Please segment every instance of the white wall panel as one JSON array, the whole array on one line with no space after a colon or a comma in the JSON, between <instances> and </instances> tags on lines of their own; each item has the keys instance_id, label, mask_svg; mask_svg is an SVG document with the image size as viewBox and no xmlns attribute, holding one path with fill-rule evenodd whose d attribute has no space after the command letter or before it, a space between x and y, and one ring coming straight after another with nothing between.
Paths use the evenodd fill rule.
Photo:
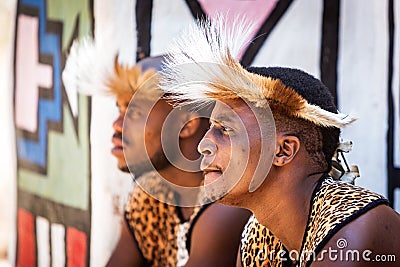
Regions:
<instances>
[{"instance_id":1,"label":"white wall panel","mask_svg":"<svg viewBox=\"0 0 400 267\"><path fill-rule=\"evenodd\" d=\"M372 189L381 194L387 195L387 175L386 162L387 152L386 138L388 117L387 110L388 52L387 1L364 0L360 1L341 1L341 15L339 45L338 88L338 101L340 110L344 113L351 114L359 119L343 131L343 138L353 140L354 144L353 150L348 157L349 162L358 164L361 172L361 178L356 180L356 184Z\"/></svg>"}]
</instances>

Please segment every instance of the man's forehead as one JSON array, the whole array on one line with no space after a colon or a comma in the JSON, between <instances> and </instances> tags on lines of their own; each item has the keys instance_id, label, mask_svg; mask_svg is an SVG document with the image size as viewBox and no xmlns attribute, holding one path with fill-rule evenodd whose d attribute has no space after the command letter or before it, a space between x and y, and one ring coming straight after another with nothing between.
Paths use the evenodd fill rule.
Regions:
<instances>
[{"instance_id":1,"label":"man's forehead","mask_svg":"<svg viewBox=\"0 0 400 267\"><path fill-rule=\"evenodd\" d=\"M217 101L212 113L210 119L213 120L221 122L233 122L244 119L248 119L252 117L253 117L253 113L251 109L249 107L244 101L228 100L229 101Z\"/></svg>"}]
</instances>

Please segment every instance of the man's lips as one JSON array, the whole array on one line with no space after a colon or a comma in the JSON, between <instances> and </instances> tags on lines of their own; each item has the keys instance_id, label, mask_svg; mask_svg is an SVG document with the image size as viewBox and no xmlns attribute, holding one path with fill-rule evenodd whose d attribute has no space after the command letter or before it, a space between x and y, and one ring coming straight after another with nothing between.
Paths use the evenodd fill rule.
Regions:
<instances>
[{"instance_id":1,"label":"man's lips","mask_svg":"<svg viewBox=\"0 0 400 267\"><path fill-rule=\"evenodd\" d=\"M209 166L206 168L202 169L203 173L205 174L211 172L222 172L222 169L220 167L216 166Z\"/></svg>"},{"instance_id":2,"label":"man's lips","mask_svg":"<svg viewBox=\"0 0 400 267\"><path fill-rule=\"evenodd\" d=\"M116 133L115 133L112 138L112 143L116 146L118 147L122 147L122 134Z\"/></svg>"},{"instance_id":3,"label":"man's lips","mask_svg":"<svg viewBox=\"0 0 400 267\"><path fill-rule=\"evenodd\" d=\"M123 149L122 134L118 133L115 133L112 138L112 142L114 146L111 151L113 155L119 157L119 156L123 156Z\"/></svg>"},{"instance_id":4,"label":"man's lips","mask_svg":"<svg viewBox=\"0 0 400 267\"><path fill-rule=\"evenodd\" d=\"M220 177L221 177L222 173L223 173L221 168L214 166L210 166L204 169L203 170L204 178L205 176L204 183L205 185L210 184L215 181Z\"/></svg>"}]
</instances>

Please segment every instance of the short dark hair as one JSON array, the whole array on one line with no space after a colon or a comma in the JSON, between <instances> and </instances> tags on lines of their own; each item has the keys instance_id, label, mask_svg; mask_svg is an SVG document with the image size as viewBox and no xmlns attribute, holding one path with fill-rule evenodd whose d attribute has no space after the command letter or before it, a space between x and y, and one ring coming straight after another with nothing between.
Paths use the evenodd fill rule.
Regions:
<instances>
[{"instance_id":1,"label":"short dark hair","mask_svg":"<svg viewBox=\"0 0 400 267\"><path fill-rule=\"evenodd\" d=\"M323 163L323 166L329 171L331 167L331 163L333 155L339 144L340 129L335 127L325 127L319 126L300 118L287 117L286 119L274 113L273 107L271 108L275 118L281 121L282 123L277 122L277 127L284 130L293 131L305 145L307 151L311 156L315 156L317 161ZM338 113L334 102L334 98L327 87L322 82L311 75L301 70L297 69L281 67L248 67L247 70L252 73L271 78L280 80L286 86L291 88L303 97L310 104L316 105L325 110L334 113ZM321 158L321 149L324 157L325 158Z\"/></svg>"}]
</instances>

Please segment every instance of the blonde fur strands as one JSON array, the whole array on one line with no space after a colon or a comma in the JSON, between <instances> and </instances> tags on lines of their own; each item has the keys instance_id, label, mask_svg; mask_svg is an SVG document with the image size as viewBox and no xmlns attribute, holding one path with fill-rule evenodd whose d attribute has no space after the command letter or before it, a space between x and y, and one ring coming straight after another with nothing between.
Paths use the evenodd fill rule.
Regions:
<instances>
[{"instance_id":1,"label":"blonde fur strands","mask_svg":"<svg viewBox=\"0 0 400 267\"><path fill-rule=\"evenodd\" d=\"M254 25L243 19L237 19L228 27L223 16L218 16L212 21L209 19L201 22L190 27L182 34L182 38L175 41L165 60L165 65L161 82L161 87L165 92L173 94L172 99L185 103L198 103L211 101L206 96L223 93L233 96L232 87L239 89L244 86L248 88L249 84L248 78L236 72L243 72L242 68L236 59L241 51L248 43L254 30ZM238 31L242 34L237 35Z\"/></svg>"},{"instance_id":2,"label":"blonde fur strands","mask_svg":"<svg viewBox=\"0 0 400 267\"><path fill-rule=\"evenodd\" d=\"M132 67L128 67L120 65L117 58L115 58L114 65L114 74L109 78L107 82L107 86L110 92L118 97L131 98L139 89L144 93L140 94L149 98L154 98L159 97L162 92L158 87L159 79L158 80L159 75L157 73L155 69L148 69L143 72L140 66L136 66Z\"/></svg>"},{"instance_id":3,"label":"blonde fur strands","mask_svg":"<svg viewBox=\"0 0 400 267\"><path fill-rule=\"evenodd\" d=\"M309 104L300 94L277 79L273 79L249 72L241 66L237 58L241 49L245 47L255 26L243 19L236 19L231 26L227 24L223 16L218 16L214 20L209 19L192 26L184 33L180 39L175 40L174 46L169 50L161 76L160 88L171 95L168 96L182 105L187 104L204 105L215 99L232 99L241 98L246 100L258 107L277 107L287 115L302 118L320 126L342 128L355 120L347 116L326 111L318 106Z\"/></svg>"}]
</instances>

